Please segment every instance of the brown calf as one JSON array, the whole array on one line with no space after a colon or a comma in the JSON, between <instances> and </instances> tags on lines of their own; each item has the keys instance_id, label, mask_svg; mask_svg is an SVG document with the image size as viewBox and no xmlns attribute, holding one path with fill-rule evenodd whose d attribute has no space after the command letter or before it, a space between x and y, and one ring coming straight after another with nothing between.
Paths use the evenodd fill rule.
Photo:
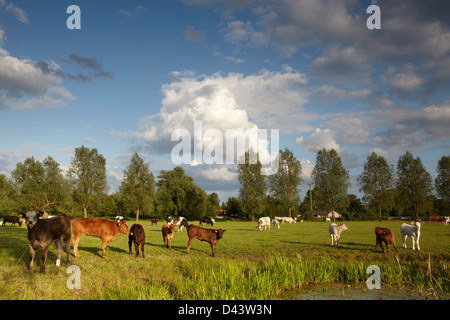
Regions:
<instances>
[{"instance_id":1,"label":"brown calf","mask_svg":"<svg viewBox=\"0 0 450 320\"><path fill-rule=\"evenodd\" d=\"M126 222L119 222L111 221L103 219L91 218L75 218L71 220L74 237L73 241L74 253L75 257L78 258L80 257L78 250L78 244L79 240L83 235L87 234L87 235L101 238L103 246L103 252L102 257L105 258L106 256L106 251L107 243L113 241L119 235L125 235L130 233Z\"/></svg>"},{"instance_id":2,"label":"brown calf","mask_svg":"<svg viewBox=\"0 0 450 320\"><path fill-rule=\"evenodd\" d=\"M396 245L395 239L395 235L391 229L387 228L376 227L375 229L376 241L376 251L378 251L378 245L380 245L383 252L384 254L384 249L382 243L383 242L385 242L387 248L387 252L389 252L389 244L392 244L397 252L398 252Z\"/></svg>"},{"instance_id":3,"label":"brown calf","mask_svg":"<svg viewBox=\"0 0 450 320\"><path fill-rule=\"evenodd\" d=\"M190 246L195 238L199 239L201 241L206 241L211 244L212 252L212 256L215 257L215 247L218 242L218 240L222 238L223 234L226 230L220 229L208 229L194 225L190 225L188 229L188 234L189 238L187 246L187 253L189 254L190 250Z\"/></svg>"},{"instance_id":4,"label":"brown calf","mask_svg":"<svg viewBox=\"0 0 450 320\"><path fill-rule=\"evenodd\" d=\"M170 251L171 249L171 245L174 234L175 225L174 224L168 225L170 224L164 224L162 228L162 233L164 245L165 247L169 247ZM167 239L167 243L166 245L166 241Z\"/></svg>"},{"instance_id":5,"label":"brown calf","mask_svg":"<svg viewBox=\"0 0 450 320\"><path fill-rule=\"evenodd\" d=\"M134 242L136 253L136 257L140 256L139 255L139 244L141 247L142 255L143 259L145 257L144 253L145 237L145 232L143 226L140 224L133 224L130 229L129 240L129 250L130 250L129 254L132 254L132 243Z\"/></svg>"}]
</instances>

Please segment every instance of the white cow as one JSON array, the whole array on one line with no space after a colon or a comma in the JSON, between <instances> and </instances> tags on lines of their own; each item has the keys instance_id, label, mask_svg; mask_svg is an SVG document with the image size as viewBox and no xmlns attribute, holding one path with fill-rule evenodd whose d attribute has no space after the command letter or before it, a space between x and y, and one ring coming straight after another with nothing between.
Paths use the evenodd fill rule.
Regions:
<instances>
[{"instance_id":1,"label":"white cow","mask_svg":"<svg viewBox=\"0 0 450 320\"><path fill-rule=\"evenodd\" d=\"M296 223L296 222L293 218L289 217L283 217L282 223L286 222L290 223L288 224Z\"/></svg>"},{"instance_id":2,"label":"white cow","mask_svg":"<svg viewBox=\"0 0 450 320\"><path fill-rule=\"evenodd\" d=\"M260 217L258 221L258 225L257 227L261 232L264 227L265 230L267 226L270 232L270 218L268 217Z\"/></svg>"},{"instance_id":3,"label":"white cow","mask_svg":"<svg viewBox=\"0 0 450 320\"><path fill-rule=\"evenodd\" d=\"M409 235L410 236L412 240L412 249L415 250L415 242L417 245L417 249L420 251L419 241L420 237L420 232L421 226L423 222L414 222L413 225L409 225L405 223L403 223L400 227L403 243L403 247L406 248L406 239Z\"/></svg>"},{"instance_id":4,"label":"white cow","mask_svg":"<svg viewBox=\"0 0 450 320\"><path fill-rule=\"evenodd\" d=\"M329 226L329 231L331 238L331 245L337 247L338 247L338 244L340 236L342 231L348 230L348 227L344 224L336 225L338 224L332 223Z\"/></svg>"},{"instance_id":5,"label":"white cow","mask_svg":"<svg viewBox=\"0 0 450 320\"><path fill-rule=\"evenodd\" d=\"M280 225L278 220L274 219L272 220L273 226L274 228L279 229L280 229Z\"/></svg>"},{"instance_id":6,"label":"white cow","mask_svg":"<svg viewBox=\"0 0 450 320\"><path fill-rule=\"evenodd\" d=\"M446 225L450 223L450 217L449 216L445 216L444 219L444 224Z\"/></svg>"}]
</instances>

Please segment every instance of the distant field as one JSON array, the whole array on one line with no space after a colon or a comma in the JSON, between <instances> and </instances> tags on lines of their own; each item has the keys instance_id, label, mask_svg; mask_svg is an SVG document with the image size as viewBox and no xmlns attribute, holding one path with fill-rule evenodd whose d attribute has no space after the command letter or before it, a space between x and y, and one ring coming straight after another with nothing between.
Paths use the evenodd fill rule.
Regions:
<instances>
[{"instance_id":1,"label":"distant field","mask_svg":"<svg viewBox=\"0 0 450 320\"><path fill-rule=\"evenodd\" d=\"M32 275L26 272L29 259L27 245L27 227L0 226L0 299L277 299L283 291L312 283L340 282L349 283L364 283L367 279L366 269L370 265L378 265L381 270L381 278L383 285L397 286L412 285L436 298L448 298L450 289L448 266L450 258L450 227L439 223L424 223L420 243L421 251L412 251L410 238L407 243L408 249L401 248L400 221L366 222L345 222L350 229L342 233L339 249L331 248L327 222L309 222L281 225L281 230L257 231L257 222L218 221L213 228L228 229L217 246L215 259L211 255L211 249L208 243L195 240L192 246L190 255L186 255L187 236L186 231L175 233L171 251L164 247L161 234L162 221L156 227L145 221L140 221L146 232L145 259L128 255L128 236L120 236L108 245L106 258L102 259L101 239L83 235L79 243L80 259L75 259L71 249L71 263L81 268L81 290L69 290L66 285L69 275L64 264L59 268L55 267L56 249L52 244L47 261L47 273L43 275L39 273L41 249L37 253ZM394 230L399 251L397 260L392 247L390 254L376 253L374 229L378 225ZM431 275L427 275L427 261L430 256ZM62 263L67 258L63 252ZM134 221L128 221L130 228Z\"/></svg>"}]
</instances>

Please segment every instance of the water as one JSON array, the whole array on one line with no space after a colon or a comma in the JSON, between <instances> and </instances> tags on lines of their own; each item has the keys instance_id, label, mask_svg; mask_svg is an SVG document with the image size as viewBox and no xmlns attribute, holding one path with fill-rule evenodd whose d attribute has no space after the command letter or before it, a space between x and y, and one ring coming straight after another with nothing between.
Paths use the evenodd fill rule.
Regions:
<instances>
[{"instance_id":1,"label":"water","mask_svg":"<svg viewBox=\"0 0 450 320\"><path fill-rule=\"evenodd\" d=\"M280 298L283 300L426 300L429 295L425 293L420 293L416 288L410 287L391 287L383 284L380 289L375 289L371 290L367 288L366 284L356 284L328 283L326 284L317 284L305 286L300 289L286 291Z\"/></svg>"}]
</instances>

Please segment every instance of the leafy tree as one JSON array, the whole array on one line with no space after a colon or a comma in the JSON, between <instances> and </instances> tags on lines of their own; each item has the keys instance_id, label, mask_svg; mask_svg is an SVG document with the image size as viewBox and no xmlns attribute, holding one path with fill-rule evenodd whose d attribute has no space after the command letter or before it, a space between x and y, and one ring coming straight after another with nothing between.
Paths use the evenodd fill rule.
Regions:
<instances>
[{"instance_id":1,"label":"leafy tree","mask_svg":"<svg viewBox=\"0 0 450 320\"><path fill-rule=\"evenodd\" d=\"M180 215L189 220L197 219L205 215L206 209L207 196L206 192L196 185L192 177L186 175L185 170L181 167L175 167L172 171L161 170L158 180L156 184L158 188L157 195L157 201L156 205L157 209L162 218L169 215Z\"/></svg>"},{"instance_id":2,"label":"leafy tree","mask_svg":"<svg viewBox=\"0 0 450 320\"><path fill-rule=\"evenodd\" d=\"M236 197L229 197L228 199L225 208L227 217L228 216L233 215L237 216L241 215L242 211L241 204L238 198Z\"/></svg>"},{"instance_id":3,"label":"leafy tree","mask_svg":"<svg viewBox=\"0 0 450 320\"><path fill-rule=\"evenodd\" d=\"M108 186L106 178L106 160L103 155L99 154L97 149L90 149L84 146L75 149L75 154L72 160L68 174L73 183L73 194L74 200L80 204L84 213L84 217L87 217L87 211L94 203L97 197L108 191Z\"/></svg>"},{"instance_id":4,"label":"leafy tree","mask_svg":"<svg viewBox=\"0 0 450 320\"><path fill-rule=\"evenodd\" d=\"M18 204L22 210L28 210L43 211L45 217L48 209L64 202L69 193L70 187L68 182L65 178L59 165L52 157L48 156L42 163L34 159L34 157L27 158L23 163L18 163L15 170L11 174L14 180L15 186L18 192Z\"/></svg>"},{"instance_id":5,"label":"leafy tree","mask_svg":"<svg viewBox=\"0 0 450 320\"><path fill-rule=\"evenodd\" d=\"M242 163L238 165L238 179L241 185L239 193L239 198L245 213L250 214L251 221L254 221L254 215L261 211L262 205L266 190L265 176L261 174L262 165L258 158L257 154L255 154L253 150L249 150L243 155L245 161L239 161ZM253 159L256 158L256 164L251 164L250 159Z\"/></svg>"},{"instance_id":6,"label":"leafy tree","mask_svg":"<svg viewBox=\"0 0 450 320\"><path fill-rule=\"evenodd\" d=\"M322 208L328 211L334 210L340 207L345 209L348 205L347 191L350 186L349 172L343 167L341 159L334 149L329 150L323 149L317 153L315 166L312 173L312 177L315 187L315 192L313 196L319 208ZM335 219L333 216L333 222Z\"/></svg>"},{"instance_id":7,"label":"leafy tree","mask_svg":"<svg viewBox=\"0 0 450 320\"><path fill-rule=\"evenodd\" d=\"M10 214L18 210L17 205L15 201L16 195L15 197L15 192L13 184L11 180L7 178L4 174L0 174L0 213L4 215Z\"/></svg>"},{"instance_id":8,"label":"leafy tree","mask_svg":"<svg viewBox=\"0 0 450 320\"><path fill-rule=\"evenodd\" d=\"M382 210L388 210L392 208L393 202L392 193L386 191L393 187L394 181L394 168L388 164L384 157L380 156L373 152L367 157L367 161L365 162L363 171L360 175L357 180L360 187L359 191L364 193L363 200L367 203L379 213L379 220L382 221Z\"/></svg>"},{"instance_id":9,"label":"leafy tree","mask_svg":"<svg viewBox=\"0 0 450 320\"><path fill-rule=\"evenodd\" d=\"M396 185L400 202L409 207L413 207L414 211L415 217L419 219L419 213L421 208L423 209L427 202L427 197L431 194L432 188L432 180L431 176L424 167L419 157L415 158L408 150L404 155L400 156L397 165L397 181Z\"/></svg>"},{"instance_id":10,"label":"leafy tree","mask_svg":"<svg viewBox=\"0 0 450 320\"><path fill-rule=\"evenodd\" d=\"M136 153L134 153L131 159L130 165L124 170L124 179L123 179L120 187L120 191L125 207L136 214L136 221L139 221L139 214L144 211L152 214L154 207L155 183L153 174L149 168L149 164L144 163L144 160Z\"/></svg>"},{"instance_id":11,"label":"leafy tree","mask_svg":"<svg viewBox=\"0 0 450 320\"><path fill-rule=\"evenodd\" d=\"M277 157L278 157L279 165L278 170L275 174L268 176L270 191L273 197L279 200L281 204L287 207L289 211L289 217L291 217L291 211L300 200L299 187L302 180L301 175L302 169L300 161L293 155L292 151L287 148L283 151L281 149Z\"/></svg>"},{"instance_id":12,"label":"leafy tree","mask_svg":"<svg viewBox=\"0 0 450 320\"><path fill-rule=\"evenodd\" d=\"M447 202L450 202L450 155L448 156L442 156L437 165L437 169L435 181L435 186L437 193L441 199Z\"/></svg>"},{"instance_id":13,"label":"leafy tree","mask_svg":"<svg viewBox=\"0 0 450 320\"><path fill-rule=\"evenodd\" d=\"M217 193L213 192L207 196L206 213L206 214L210 216L214 216L215 214L215 210L220 208L220 201L219 197Z\"/></svg>"}]
</instances>

